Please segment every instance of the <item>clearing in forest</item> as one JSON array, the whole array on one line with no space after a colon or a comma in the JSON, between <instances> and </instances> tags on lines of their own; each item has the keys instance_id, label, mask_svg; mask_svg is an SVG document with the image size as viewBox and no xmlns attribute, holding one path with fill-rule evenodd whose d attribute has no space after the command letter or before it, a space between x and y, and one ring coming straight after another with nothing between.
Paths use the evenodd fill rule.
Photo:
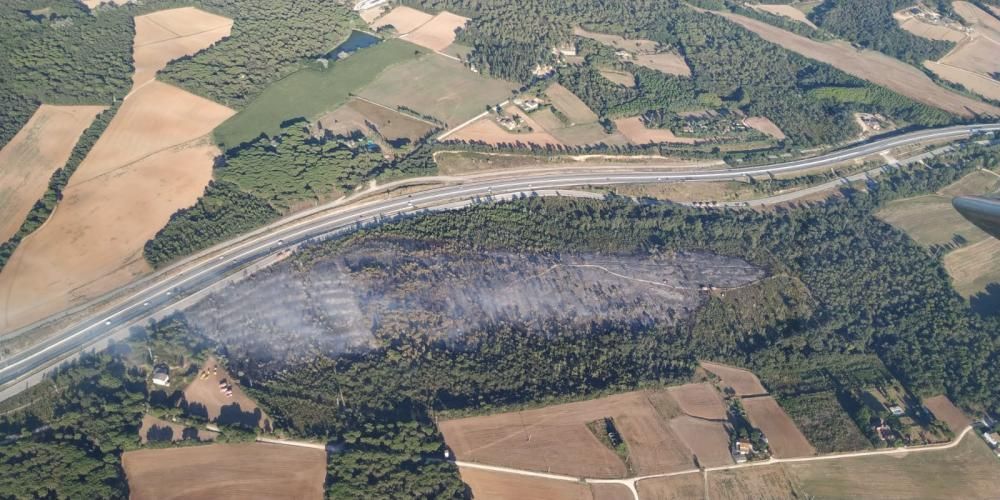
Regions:
<instances>
[{"instance_id":1,"label":"clearing in forest","mask_svg":"<svg viewBox=\"0 0 1000 500\"><path fill-rule=\"evenodd\" d=\"M270 419L259 408L255 402L246 395L236 381L218 363L216 359L211 357L205 361L201 373L208 373L205 379L198 375L184 390L184 397L188 405L187 412L224 425L241 424L245 427L259 427L269 432L271 426ZM232 392L232 396L227 396L222 386L224 383Z\"/></svg>"},{"instance_id":2,"label":"clearing in forest","mask_svg":"<svg viewBox=\"0 0 1000 500\"><path fill-rule=\"evenodd\" d=\"M779 16L785 17L801 23L805 24L814 29L817 29L817 26L809 20L804 12L793 6L785 4L755 4L750 7L755 9Z\"/></svg>"},{"instance_id":3,"label":"clearing in forest","mask_svg":"<svg viewBox=\"0 0 1000 500\"><path fill-rule=\"evenodd\" d=\"M781 408L773 397L769 396L746 398L741 400L749 420L753 426L760 429L766 436L773 455L778 458L789 458L815 455L815 450L785 411Z\"/></svg>"},{"instance_id":4,"label":"clearing in forest","mask_svg":"<svg viewBox=\"0 0 1000 500\"><path fill-rule=\"evenodd\" d=\"M570 125L576 125L596 122L598 117L587 105L574 94L558 83L554 83L545 90L545 95L550 101L551 105L565 115L570 122Z\"/></svg>"},{"instance_id":5,"label":"clearing in forest","mask_svg":"<svg viewBox=\"0 0 1000 500\"><path fill-rule=\"evenodd\" d=\"M234 113L231 109L161 82L150 80L127 97L106 130L70 179L58 208L43 226L24 239L0 274L0 329L7 330L22 326L117 287L150 270L142 255L143 247L178 209L194 204L211 178L214 160L220 151L204 137L215 127ZM168 54L179 55L178 44L185 47L190 54L203 47L189 44L184 36L164 41L154 45ZM199 43L210 44L212 40L198 38Z\"/></svg>"},{"instance_id":6,"label":"clearing in forest","mask_svg":"<svg viewBox=\"0 0 1000 500\"><path fill-rule=\"evenodd\" d=\"M678 137L670 130L665 128L661 129L647 128L644 121L641 117L632 117L613 120L619 131L632 143L638 145L643 145L653 143L697 144L697 139L690 137Z\"/></svg>"},{"instance_id":7,"label":"clearing in forest","mask_svg":"<svg viewBox=\"0 0 1000 500\"><path fill-rule=\"evenodd\" d=\"M398 34L407 34L430 21L434 16L416 9L405 6L397 6L387 13L370 24L373 29L380 29L388 26L392 26Z\"/></svg>"},{"instance_id":8,"label":"clearing in forest","mask_svg":"<svg viewBox=\"0 0 1000 500\"><path fill-rule=\"evenodd\" d=\"M781 129L768 118L761 116L759 116L745 118L742 123L748 127L756 130L778 140L782 140L786 138L786 136Z\"/></svg>"},{"instance_id":9,"label":"clearing in forest","mask_svg":"<svg viewBox=\"0 0 1000 500\"><path fill-rule=\"evenodd\" d=\"M733 390L734 395L739 396L743 396L767 394L767 390L765 389L756 375L750 371L726 365L704 361L700 361L700 366L720 378L723 385L727 386Z\"/></svg>"},{"instance_id":10,"label":"clearing in forest","mask_svg":"<svg viewBox=\"0 0 1000 500\"><path fill-rule=\"evenodd\" d=\"M132 499L214 498L322 498L327 466L326 453L322 450L300 447L259 443L217 444L160 449L146 449L127 452L121 455Z\"/></svg>"},{"instance_id":11,"label":"clearing in forest","mask_svg":"<svg viewBox=\"0 0 1000 500\"><path fill-rule=\"evenodd\" d=\"M427 22L403 37L408 41L437 52L445 50L454 42L458 30L465 26L469 19L446 11L442 11Z\"/></svg>"},{"instance_id":12,"label":"clearing in forest","mask_svg":"<svg viewBox=\"0 0 1000 500\"><path fill-rule=\"evenodd\" d=\"M636 84L635 77L632 73L617 70L607 69L600 69L599 71L602 76L611 81L620 85L631 88L634 88Z\"/></svg>"},{"instance_id":13,"label":"clearing in forest","mask_svg":"<svg viewBox=\"0 0 1000 500\"><path fill-rule=\"evenodd\" d=\"M933 414L935 418L944 422L948 425L950 430L957 435L973 422L958 408L954 405L946 395L939 395L923 399L924 406Z\"/></svg>"},{"instance_id":14,"label":"clearing in forest","mask_svg":"<svg viewBox=\"0 0 1000 500\"><path fill-rule=\"evenodd\" d=\"M1000 241L993 238L987 238L982 241L953 251L945 256L944 263L946 269L952 278L953 286L958 293L968 298L986 290L988 286L1000 283Z\"/></svg>"},{"instance_id":15,"label":"clearing in forest","mask_svg":"<svg viewBox=\"0 0 1000 500\"><path fill-rule=\"evenodd\" d=\"M882 86L922 103L962 117L972 117L976 115L1000 116L1000 108L954 92L938 85L920 70L898 60L875 51L856 49L844 41L822 42L804 37L760 21L733 13L715 12L753 32L770 42L809 58L823 62L854 76Z\"/></svg>"},{"instance_id":16,"label":"clearing in forest","mask_svg":"<svg viewBox=\"0 0 1000 500\"><path fill-rule=\"evenodd\" d=\"M6 241L15 234L37 200L45 193L52 175L56 170L64 166L83 131L90 125L98 114L106 108L101 106L58 106L43 104L35 112L29 120L0 152L0 212L4 216L0 224L0 241Z\"/></svg>"},{"instance_id":17,"label":"clearing in forest","mask_svg":"<svg viewBox=\"0 0 1000 500\"><path fill-rule=\"evenodd\" d=\"M126 4L131 2L133 0L80 0L80 2L91 10L95 9L103 4L106 4L114 6L118 6Z\"/></svg>"},{"instance_id":18,"label":"clearing in forest","mask_svg":"<svg viewBox=\"0 0 1000 500\"><path fill-rule=\"evenodd\" d=\"M513 83L486 77L471 71L461 63L439 54L426 54L386 68L376 79L356 93L364 98L391 108L405 107L424 116L430 116L450 126L456 126L483 112L488 105L494 105L505 100L516 87ZM411 55L416 46L398 41L409 46ZM391 39L382 45L395 42Z\"/></svg>"},{"instance_id":19,"label":"clearing in forest","mask_svg":"<svg viewBox=\"0 0 1000 500\"><path fill-rule=\"evenodd\" d=\"M542 478L463 467L459 467L461 478L471 489L474 498L480 498L498 500L595 500L630 499L631 495L625 486L613 484L595 485L578 482Z\"/></svg>"},{"instance_id":20,"label":"clearing in forest","mask_svg":"<svg viewBox=\"0 0 1000 500\"><path fill-rule=\"evenodd\" d=\"M620 50L619 57L623 60L667 74L679 76L691 76L691 72L685 60L680 54L666 50L655 41L642 39L627 39L618 35L591 32L577 26L572 33L577 36L591 39Z\"/></svg>"}]
</instances>

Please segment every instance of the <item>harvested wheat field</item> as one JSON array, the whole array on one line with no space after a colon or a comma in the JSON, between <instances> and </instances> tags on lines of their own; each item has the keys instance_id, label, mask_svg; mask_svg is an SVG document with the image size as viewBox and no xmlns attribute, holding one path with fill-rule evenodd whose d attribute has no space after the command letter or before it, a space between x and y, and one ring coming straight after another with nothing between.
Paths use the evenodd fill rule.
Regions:
<instances>
[{"instance_id":1,"label":"harvested wheat field","mask_svg":"<svg viewBox=\"0 0 1000 500\"><path fill-rule=\"evenodd\" d=\"M1000 100L1000 82L991 78L971 71L956 67L931 61L925 61L924 66L931 70L939 77L950 82L959 84L971 91L981 96L991 99ZM997 46L997 50L1000 51L1000 46Z\"/></svg>"},{"instance_id":2,"label":"harvested wheat field","mask_svg":"<svg viewBox=\"0 0 1000 500\"><path fill-rule=\"evenodd\" d=\"M955 1L952 4L954 10L970 25L977 31L991 38L1000 44L1000 20L967 1Z\"/></svg>"},{"instance_id":3,"label":"harvested wheat field","mask_svg":"<svg viewBox=\"0 0 1000 500\"><path fill-rule=\"evenodd\" d=\"M772 450L772 454L778 458L789 458L815 455L815 450L791 419L771 396L741 399L749 420L753 426L760 429L765 435Z\"/></svg>"},{"instance_id":4,"label":"harvested wheat field","mask_svg":"<svg viewBox=\"0 0 1000 500\"><path fill-rule=\"evenodd\" d=\"M984 240L948 253L944 258L944 265L952 279L953 288L964 297L969 297L985 290L988 284L1000 282L1000 240L988 238Z\"/></svg>"},{"instance_id":5,"label":"harvested wheat field","mask_svg":"<svg viewBox=\"0 0 1000 500\"><path fill-rule=\"evenodd\" d=\"M531 132L515 133L502 128L495 120L493 116L486 116L447 136L447 141L462 141L494 145L503 144L520 144L527 145L531 144L543 146L548 145L560 145L559 141L549 133L540 128Z\"/></svg>"},{"instance_id":6,"label":"harvested wheat field","mask_svg":"<svg viewBox=\"0 0 1000 500\"><path fill-rule=\"evenodd\" d=\"M730 439L724 423L715 421L709 421L683 415L670 420L670 427L690 451L691 457L688 468L693 467L695 456L700 466L709 467L731 465L733 461L730 451Z\"/></svg>"},{"instance_id":7,"label":"harvested wheat field","mask_svg":"<svg viewBox=\"0 0 1000 500\"><path fill-rule=\"evenodd\" d=\"M558 83L554 83L545 90L545 95L549 98L551 105L557 109L566 116L573 125L596 122L598 117L587 105L574 94Z\"/></svg>"},{"instance_id":8,"label":"harvested wheat field","mask_svg":"<svg viewBox=\"0 0 1000 500\"><path fill-rule=\"evenodd\" d=\"M144 445L152 438L159 438L155 440L165 441L169 431L169 440L175 442L183 439L185 426L181 424L167 421L148 414L144 414L139 431L140 440ZM208 441L214 440L218 436L217 432L202 430L196 430L196 435L199 440Z\"/></svg>"},{"instance_id":9,"label":"harvested wheat field","mask_svg":"<svg viewBox=\"0 0 1000 500\"><path fill-rule=\"evenodd\" d=\"M239 423L249 427L257 426L266 430L270 430L271 425L268 417L259 408L256 403L245 394L237 383L214 358L209 358L204 364L203 368L208 369L216 368L217 373L211 374L206 378L196 377L184 390L184 397L189 406L189 413L201 413L190 409L190 405L199 404L204 407L203 418L223 424ZM233 394L230 398L219 388L222 381L226 381L231 386Z\"/></svg>"},{"instance_id":10,"label":"harvested wheat field","mask_svg":"<svg viewBox=\"0 0 1000 500\"><path fill-rule=\"evenodd\" d=\"M690 144L697 144L697 139L688 137L678 137L673 132L668 129L651 129L646 127L641 117L633 117L629 118L617 119L614 122L619 131L633 144L642 145L652 143L667 143Z\"/></svg>"},{"instance_id":11,"label":"harvested wheat field","mask_svg":"<svg viewBox=\"0 0 1000 500\"><path fill-rule=\"evenodd\" d=\"M749 117L743 120L744 125L767 135L778 140L782 140L786 138L786 136L781 129L768 118L761 116L754 117Z\"/></svg>"},{"instance_id":12,"label":"harvested wheat field","mask_svg":"<svg viewBox=\"0 0 1000 500\"><path fill-rule=\"evenodd\" d=\"M803 498L802 492L798 485L797 479L781 464L772 466L760 466L721 471L713 471L708 474L708 491L706 497L716 500L771 499L792 498Z\"/></svg>"},{"instance_id":13,"label":"harvested wheat field","mask_svg":"<svg viewBox=\"0 0 1000 500\"><path fill-rule=\"evenodd\" d=\"M611 417L629 449L634 472L641 474L681 471L693 467L692 454L666 422L679 413L679 406L667 391L637 391L592 400L557 405L538 409L445 421L439 425L447 443L459 460L583 477L623 477L627 471L618 456L596 438L586 424ZM728 440L722 447L727 454Z\"/></svg>"},{"instance_id":14,"label":"harvested wheat field","mask_svg":"<svg viewBox=\"0 0 1000 500\"><path fill-rule=\"evenodd\" d=\"M763 386L757 376L750 371L726 365L703 361L699 363L701 367L719 377L723 384L731 388L736 396L742 396L766 394L768 392Z\"/></svg>"},{"instance_id":15,"label":"harvested wheat field","mask_svg":"<svg viewBox=\"0 0 1000 500\"><path fill-rule=\"evenodd\" d=\"M619 485L590 485L576 481L567 481L511 474L465 467L460 467L461 478L470 487L474 498L497 500L612 500L616 499L630 500L631 496L626 487Z\"/></svg>"},{"instance_id":16,"label":"harvested wheat field","mask_svg":"<svg viewBox=\"0 0 1000 500\"><path fill-rule=\"evenodd\" d=\"M966 427L971 424L971 420L958 408L954 405L946 395L940 395L932 397L926 398L923 401L925 407L939 420L944 421L956 435L961 432Z\"/></svg>"},{"instance_id":17,"label":"harvested wheat field","mask_svg":"<svg viewBox=\"0 0 1000 500\"><path fill-rule=\"evenodd\" d=\"M92 10L104 4L115 6L123 5L131 2L133 0L80 0L82 4Z\"/></svg>"},{"instance_id":18,"label":"harvested wheat field","mask_svg":"<svg viewBox=\"0 0 1000 500\"><path fill-rule=\"evenodd\" d=\"M985 37L979 37L962 45L945 56L938 62L946 65L963 69L988 77L995 73L1000 72L1000 59L996 56L1000 49L1000 41L991 40Z\"/></svg>"},{"instance_id":19,"label":"harvested wheat field","mask_svg":"<svg viewBox=\"0 0 1000 500\"><path fill-rule=\"evenodd\" d=\"M971 117L977 114L1000 116L1000 108L962 95L937 85L920 70L900 61L877 52L868 50L858 51L845 42L819 42L737 14L716 12L716 14L724 17L759 35L766 40L809 58L831 65L847 73L893 90L914 100L959 116Z\"/></svg>"},{"instance_id":20,"label":"harvested wheat field","mask_svg":"<svg viewBox=\"0 0 1000 500\"><path fill-rule=\"evenodd\" d=\"M400 34L404 34L409 33L417 28L430 21L434 16L410 7L402 6L397 6L383 16L371 23L371 27L375 29L380 29L386 26L391 26Z\"/></svg>"},{"instance_id":21,"label":"harvested wheat field","mask_svg":"<svg viewBox=\"0 0 1000 500\"><path fill-rule=\"evenodd\" d=\"M636 483L636 488L641 499L646 500L686 500L705 497L704 479L701 473L694 472L689 474L648 479L644 479Z\"/></svg>"},{"instance_id":22,"label":"harvested wheat field","mask_svg":"<svg viewBox=\"0 0 1000 500\"><path fill-rule=\"evenodd\" d=\"M428 134L438 126L431 124L388 108L357 98L351 98L347 103L333 111L324 115L318 119L319 126L325 131L338 135L350 135L355 131L367 134L370 124L378 133L391 142L403 140L411 142L415 142Z\"/></svg>"},{"instance_id":23,"label":"harvested wheat field","mask_svg":"<svg viewBox=\"0 0 1000 500\"><path fill-rule=\"evenodd\" d=\"M164 68L169 61L195 53L230 35L233 23L231 19L206 12L193 7L186 7L159 11L149 14L135 17L135 27L136 33L133 46L135 72L133 76L133 84L135 88L154 79L156 72Z\"/></svg>"},{"instance_id":24,"label":"harvested wheat field","mask_svg":"<svg viewBox=\"0 0 1000 500\"><path fill-rule=\"evenodd\" d=\"M861 457L833 460L782 464L787 471L796 478L801 490L812 498L871 498L978 499L997 498L997 479L1000 475L1000 463L983 440L970 433L954 448L902 455ZM771 465L749 469L771 469Z\"/></svg>"},{"instance_id":25,"label":"harvested wheat field","mask_svg":"<svg viewBox=\"0 0 1000 500\"><path fill-rule=\"evenodd\" d=\"M131 451L123 454L122 462L128 481L132 499L210 498L215 499L322 498L327 466L326 453L321 450L299 447L259 443L243 444L219 444L174 448Z\"/></svg>"},{"instance_id":26,"label":"harvested wheat field","mask_svg":"<svg viewBox=\"0 0 1000 500\"><path fill-rule=\"evenodd\" d=\"M710 420L726 420L727 412L723 399L718 390L712 385L708 383L698 383L668 388L668 391L679 404L681 412L692 417Z\"/></svg>"},{"instance_id":27,"label":"harvested wheat field","mask_svg":"<svg viewBox=\"0 0 1000 500\"><path fill-rule=\"evenodd\" d=\"M359 17L365 22L370 25L371 25L381 16L389 9L386 5L380 5L378 6L369 8L358 12Z\"/></svg>"},{"instance_id":28,"label":"harvested wheat field","mask_svg":"<svg viewBox=\"0 0 1000 500\"><path fill-rule=\"evenodd\" d=\"M456 31L465 26L469 19L446 11L442 11L427 22L405 36L405 40L420 46L439 52L450 46L456 38Z\"/></svg>"},{"instance_id":29,"label":"harvested wheat field","mask_svg":"<svg viewBox=\"0 0 1000 500\"><path fill-rule=\"evenodd\" d=\"M0 152L0 213L4 216L0 223L0 241L7 241L19 228L36 201L45 193L52 175L56 170L64 166L83 131L90 125L98 114L106 108L101 106L58 106L42 104L22 128Z\"/></svg>"},{"instance_id":30,"label":"harvested wheat field","mask_svg":"<svg viewBox=\"0 0 1000 500\"><path fill-rule=\"evenodd\" d=\"M790 5L782 4L756 4L751 6L752 8L772 14L788 18L802 23L816 29L816 25L809 20L804 12Z\"/></svg>"}]
</instances>

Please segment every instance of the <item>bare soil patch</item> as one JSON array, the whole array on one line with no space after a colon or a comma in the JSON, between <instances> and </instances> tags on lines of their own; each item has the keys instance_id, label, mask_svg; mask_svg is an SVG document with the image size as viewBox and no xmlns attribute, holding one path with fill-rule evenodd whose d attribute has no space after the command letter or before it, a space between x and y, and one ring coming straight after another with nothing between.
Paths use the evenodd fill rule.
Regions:
<instances>
[{"instance_id":1,"label":"bare soil patch","mask_svg":"<svg viewBox=\"0 0 1000 500\"><path fill-rule=\"evenodd\" d=\"M270 430L270 419L259 408L256 403L243 392L235 379L222 368L214 358L209 358L202 368L217 372L209 374L207 378L196 377L183 391L185 399L189 405L196 404L202 405L205 411L203 415L209 420L224 424L241 423L248 426L257 426L266 430ZM232 396L227 396L220 388L220 384L224 381L232 388Z\"/></svg>"},{"instance_id":2,"label":"bare soil patch","mask_svg":"<svg viewBox=\"0 0 1000 500\"><path fill-rule=\"evenodd\" d=\"M708 473L708 497L713 499L730 500L757 499L800 498L802 490L798 487L796 477L780 464L775 466L761 466L714 472Z\"/></svg>"},{"instance_id":3,"label":"bare soil patch","mask_svg":"<svg viewBox=\"0 0 1000 500\"><path fill-rule=\"evenodd\" d=\"M704 369L716 375L721 379L723 384L733 389L736 396L758 395L767 393L757 376L750 371L726 365L703 361L699 363Z\"/></svg>"},{"instance_id":4,"label":"bare soil patch","mask_svg":"<svg viewBox=\"0 0 1000 500\"><path fill-rule=\"evenodd\" d=\"M938 419L945 422L956 435L961 432L964 428L971 424L971 419L964 414L961 410L954 405L945 394L923 399L924 406Z\"/></svg>"},{"instance_id":5,"label":"bare soil patch","mask_svg":"<svg viewBox=\"0 0 1000 500\"><path fill-rule=\"evenodd\" d=\"M632 62L638 65L662 72L666 74L681 76L691 76L691 71L683 57L679 54L671 52L664 52L653 54L638 54L633 57Z\"/></svg>"},{"instance_id":6,"label":"bare soil patch","mask_svg":"<svg viewBox=\"0 0 1000 500\"><path fill-rule=\"evenodd\" d=\"M781 458L788 458L815 455L815 450L791 419L772 397L743 398L742 402L751 424L760 429L766 436L774 456Z\"/></svg>"},{"instance_id":7,"label":"bare soil patch","mask_svg":"<svg viewBox=\"0 0 1000 500\"><path fill-rule=\"evenodd\" d=\"M182 440L185 426L181 424L167 421L148 414L143 416L139 431L139 435L142 443L145 444L149 441L149 434L150 430L157 431L153 428L166 429L170 429L172 433L170 439L174 442ZM197 432L197 438L201 440L208 441L214 440L218 435L218 433L199 429Z\"/></svg>"},{"instance_id":8,"label":"bare soil patch","mask_svg":"<svg viewBox=\"0 0 1000 500\"><path fill-rule=\"evenodd\" d=\"M545 94L550 100L551 104L568 118L572 125L582 124L596 122L598 117L584 102L566 88L555 82L546 89Z\"/></svg>"},{"instance_id":9,"label":"bare soil patch","mask_svg":"<svg viewBox=\"0 0 1000 500\"><path fill-rule=\"evenodd\" d=\"M505 500L594 500L595 498L591 490L591 486L581 482L565 481L497 472L471 468L461 467L460 472L462 480L471 488L474 498Z\"/></svg>"},{"instance_id":10,"label":"bare soil patch","mask_svg":"<svg viewBox=\"0 0 1000 500\"><path fill-rule=\"evenodd\" d=\"M6 241L17 231L34 204L45 192L53 172L64 166L83 131L91 124L97 115L106 108L101 106L58 106L42 104L22 128L0 152L0 211L3 215L0 225L0 241Z\"/></svg>"},{"instance_id":11,"label":"bare soil patch","mask_svg":"<svg viewBox=\"0 0 1000 500\"><path fill-rule=\"evenodd\" d=\"M616 119L614 121L619 131L634 144L641 145L651 143L664 143L695 144L698 140L688 137L677 137L673 132L668 129L655 129L647 128L640 117L632 117L630 118Z\"/></svg>"},{"instance_id":12,"label":"bare soil patch","mask_svg":"<svg viewBox=\"0 0 1000 500\"><path fill-rule=\"evenodd\" d=\"M709 467L729 465L734 463L729 449L730 439L724 423L704 420L684 415L674 418L670 422L670 427L681 440L692 455L691 467L694 465L692 460L696 457L701 466Z\"/></svg>"},{"instance_id":13,"label":"bare soil patch","mask_svg":"<svg viewBox=\"0 0 1000 500\"><path fill-rule=\"evenodd\" d=\"M704 478L700 472L675 476L646 479L636 482L636 488L641 499L655 500L687 500L697 498L705 498Z\"/></svg>"},{"instance_id":14,"label":"bare soil patch","mask_svg":"<svg viewBox=\"0 0 1000 500\"><path fill-rule=\"evenodd\" d=\"M400 34L405 34L410 32L430 21L434 16L416 9L404 6L397 6L383 16L379 18L371 24L371 28L378 29L390 25Z\"/></svg>"},{"instance_id":15,"label":"bare soil patch","mask_svg":"<svg viewBox=\"0 0 1000 500\"><path fill-rule=\"evenodd\" d=\"M362 10L359 13L358 11L359 17L368 24L371 25L384 13L388 10L388 5L382 5Z\"/></svg>"},{"instance_id":16,"label":"bare soil patch","mask_svg":"<svg viewBox=\"0 0 1000 500\"><path fill-rule=\"evenodd\" d=\"M460 130L450 135L447 139L457 141L479 142L492 145L504 144L541 145L559 145L560 141L543 129L539 128L532 132L516 133L507 130L498 125L493 116L485 116L468 125Z\"/></svg>"},{"instance_id":17,"label":"bare soil patch","mask_svg":"<svg viewBox=\"0 0 1000 500\"><path fill-rule=\"evenodd\" d=\"M630 491L624 485L616 484L591 484L590 487L592 496L594 500L633 500L633 497Z\"/></svg>"},{"instance_id":18,"label":"bare soil patch","mask_svg":"<svg viewBox=\"0 0 1000 500\"><path fill-rule=\"evenodd\" d=\"M155 78L156 73L164 67L169 61L193 54L212 45L219 40L230 35L233 23L231 19L206 12L193 7L185 7L159 11L149 14L135 17L135 28L136 32L133 51L135 70L133 81L135 88Z\"/></svg>"},{"instance_id":19,"label":"bare soil patch","mask_svg":"<svg viewBox=\"0 0 1000 500\"><path fill-rule=\"evenodd\" d=\"M962 95L937 85L920 70L898 60L874 51L865 50L859 51L844 42L820 42L777 28L766 23L731 13L716 13L759 35L764 39L807 57L833 66L847 73L888 88L917 101L963 117L970 117L978 114L994 116L1000 116L1000 108Z\"/></svg>"},{"instance_id":20,"label":"bare soil patch","mask_svg":"<svg viewBox=\"0 0 1000 500\"><path fill-rule=\"evenodd\" d=\"M131 2L133 0L78 0L85 6L92 10L98 7L103 4L107 4L115 6L120 6Z\"/></svg>"},{"instance_id":21,"label":"bare soil patch","mask_svg":"<svg viewBox=\"0 0 1000 500\"><path fill-rule=\"evenodd\" d=\"M782 4L757 4L752 6L752 8L776 15L788 18L805 24L813 28L818 28L807 17L805 13L798 9L790 5Z\"/></svg>"},{"instance_id":22,"label":"bare soil patch","mask_svg":"<svg viewBox=\"0 0 1000 500\"><path fill-rule=\"evenodd\" d=\"M321 117L318 121L322 128L338 135L350 135L356 131L367 134L370 125L377 129L378 133L390 141L396 141L404 139L413 143L429 133L436 127L399 112L372 103L358 98L353 98L336 110Z\"/></svg>"},{"instance_id":23,"label":"bare soil patch","mask_svg":"<svg viewBox=\"0 0 1000 500\"><path fill-rule=\"evenodd\" d=\"M128 479L132 499L209 498L322 498L326 472L326 454L323 450L271 444L252 443L248 444L220 444L175 448L138 450L123 454L122 462Z\"/></svg>"},{"instance_id":24,"label":"bare soil patch","mask_svg":"<svg viewBox=\"0 0 1000 500\"><path fill-rule=\"evenodd\" d=\"M606 69L599 70L602 76L615 83L631 88L635 88L635 76L630 73L622 71Z\"/></svg>"},{"instance_id":25,"label":"bare soil patch","mask_svg":"<svg viewBox=\"0 0 1000 500\"><path fill-rule=\"evenodd\" d=\"M941 40L955 42L960 42L966 38L966 34L957 30L941 24L931 24L923 21L915 17L908 17L901 19L895 16L901 28L915 35L925 38L935 40Z\"/></svg>"},{"instance_id":26,"label":"bare soil patch","mask_svg":"<svg viewBox=\"0 0 1000 500\"><path fill-rule=\"evenodd\" d=\"M580 27L575 27L573 31L573 35L591 39L606 45L631 52L636 52L651 53L656 51L660 45L656 42L651 40L641 39L628 39L618 35L608 34L588 31Z\"/></svg>"},{"instance_id":27,"label":"bare soil patch","mask_svg":"<svg viewBox=\"0 0 1000 500\"><path fill-rule=\"evenodd\" d=\"M715 387L708 383L700 383L698 384L688 384L669 388L668 390L673 398L678 402L683 413L693 417L711 420L724 420L728 417L723 399Z\"/></svg>"},{"instance_id":28,"label":"bare soil patch","mask_svg":"<svg viewBox=\"0 0 1000 500\"><path fill-rule=\"evenodd\" d=\"M442 51L449 47L454 41L456 36L456 30L465 26L469 19L446 11L442 11L427 22L405 36L407 41L435 51Z\"/></svg>"},{"instance_id":29,"label":"bare soil patch","mask_svg":"<svg viewBox=\"0 0 1000 500\"><path fill-rule=\"evenodd\" d=\"M954 288L963 296L969 297L985 290L988 284L1000 282L1000 241L992 238L987 238L982 241L953 251L947 254L944 259L944 265L952 279Z\"/></svg>"},{"instance_id":30,"label":"bare soil patch","mask_svg":"<svg viewBox=\"0 0 1000 500\"><path fill-rule=\"evenodd\" d=\"M786 136L781 129L768 118L761 116L757 116L755 117L749 117L743 120L744 125L751 128L759 131L769 136L782 141Z\"/></svg>"}]
</instances>

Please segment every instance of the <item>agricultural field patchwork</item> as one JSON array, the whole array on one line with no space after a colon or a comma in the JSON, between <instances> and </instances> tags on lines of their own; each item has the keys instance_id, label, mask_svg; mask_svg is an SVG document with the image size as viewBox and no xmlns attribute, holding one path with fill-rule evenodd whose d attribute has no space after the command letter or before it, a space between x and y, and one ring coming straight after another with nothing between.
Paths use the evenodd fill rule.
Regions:
<instances>
[{"instance_id":1,"label":"agricultural field patchwork","mask_svg":"<svg viewBox=\"0 0 1000 500\"><path fill-rule=\"evenodd\" d=\"M7 241L19 228L34 204L45 192L52 174L58 169L64 166L82 133L106 107L100 106L63 106L41 105L13 139L0 150L0 211L4 216L0 224L0 241Z\"/></svg>"},{"instance_id":2,"label":"agricultural field patchwork","mask_svg":"<svg viewBox=\"0 0 1000 500\"><path fill-rule=\"evenodd\" d=\"M454 42L457 30L465 26L469 19L443 10L425 23L405 35L405 39L410 42L437 52L444 51Z\"/></svg>"},{"instance_id":3,"label":"agricultural field patchwork","mask_svg":"<svg viewBox=\"0 0 1000 500\"><path fill-rule=\"evenodd\" d=\"M398 34L406 34L411 32L430 21L434 16L416 9L405 6L397 6L374 21L370 23L371 27L376 30L391 26Z\"/></svg>"},{"instance_id":4,"label":"agricultural field patchwork","mask_svg":"<svg viewBox=\"0 0 1000 500\"><path fill-rule=\"evenodd\" d=\"M135 17L135 35L133 53L135 71L133 75L133 92L155 78L156 73L164 68L168 62L197 52L230 35L234 20L190 7L159 11Z\"/></svg>"},{"instance_id":5,"label":"agricultural field patchwork","mask_svg":"<svg viewBox=\"0 0 1000 500\"><path fill-rule=\"evenodd\" d=\"M573 33L578 36L591 39L621 51L618 56L623 60L670 75L685 76L691 76L691 70L683 56L668 48L660 46L657 42L643 39L628 39L617 35L587 31L577 26Z\"/></svg>"},{"instance_id":6,"label":"agricultural field patchwork","mask_svg":"<svg viewBox=\"0 0 1000 500\"><path fill-rule=\"evenodd\" d=\"M364 135L375 133L385 138L389 142L397 145L414 144L438 128L436 124L428 122L359 98L350 98L344 105L329 113L323 115L317 119L317 131L342 136L351 136L357 133Z\"/></svg>"}]
</instances>

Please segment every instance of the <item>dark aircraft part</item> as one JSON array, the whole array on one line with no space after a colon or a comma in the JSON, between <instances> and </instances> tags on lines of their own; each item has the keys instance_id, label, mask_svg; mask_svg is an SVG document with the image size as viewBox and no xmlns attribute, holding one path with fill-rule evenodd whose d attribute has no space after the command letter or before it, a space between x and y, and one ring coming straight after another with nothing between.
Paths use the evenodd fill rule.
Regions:
<instances>
[{"instance_id":1,"label":"dark aircraft part","mask_svg":"<svg viewBox=\"0 0 1000 500\"><path fill-rule=\"evenodd\" d=\"M953 205L955 209L971 222L996 238L1000 239L1000 198L993 198L973 196L961 196L953 199Z\"/></svg>"}]
</instances>

